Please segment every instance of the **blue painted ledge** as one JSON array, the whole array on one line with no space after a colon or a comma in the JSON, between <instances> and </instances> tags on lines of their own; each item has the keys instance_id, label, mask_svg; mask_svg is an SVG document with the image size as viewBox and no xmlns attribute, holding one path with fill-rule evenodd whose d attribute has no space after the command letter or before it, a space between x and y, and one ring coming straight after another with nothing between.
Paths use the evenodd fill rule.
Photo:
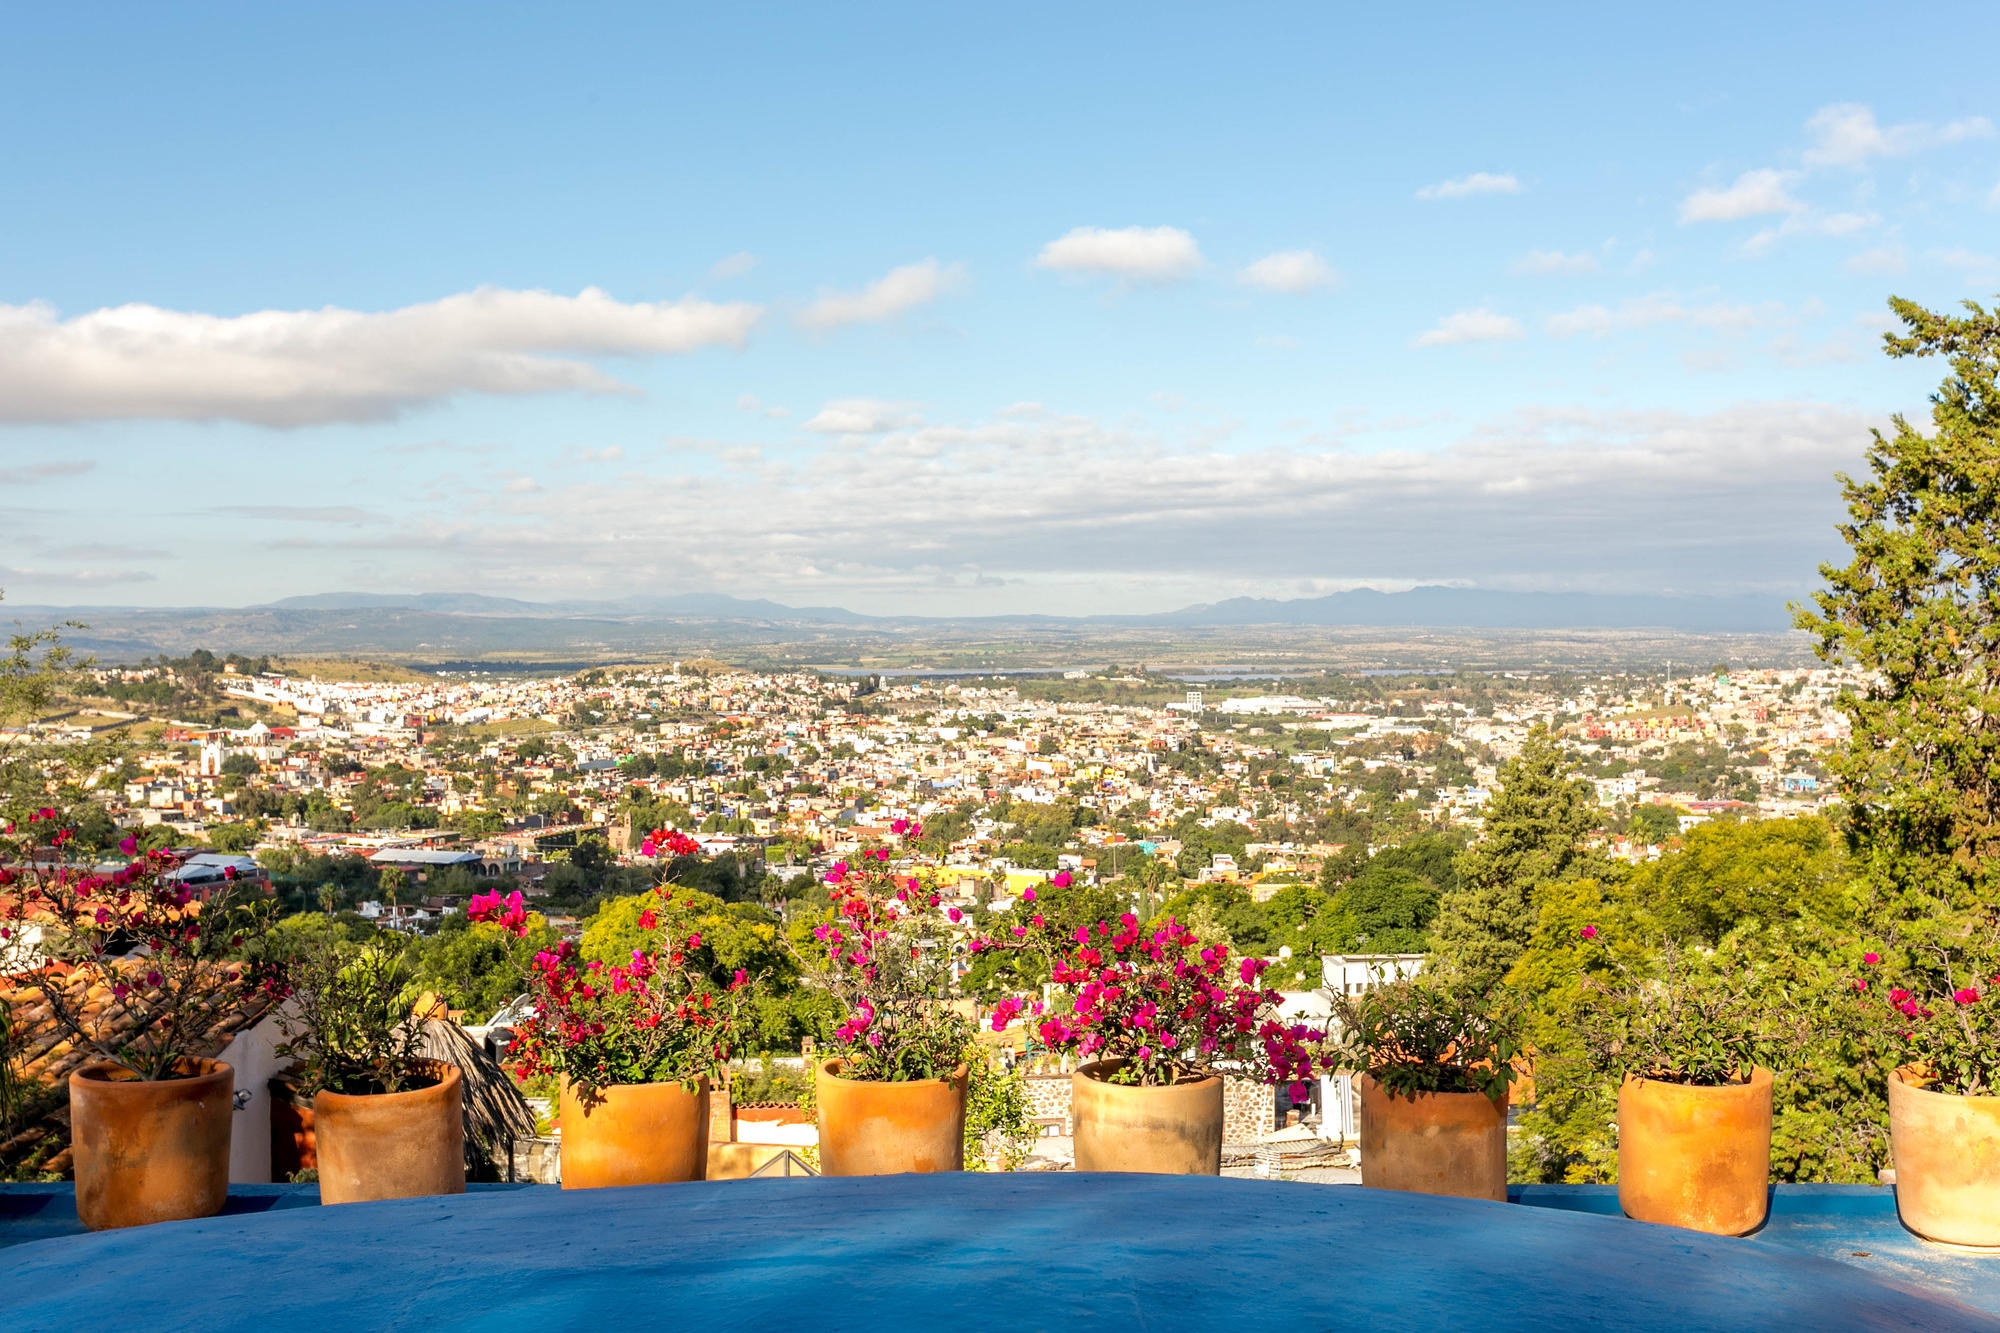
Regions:
<instances>
[{"instance_id":1,"label":"blue painted ledge","mask_svg":"<svg viewBox=\"0 0 2000 1333\"><path fill-rule=\"evenodd\" d=\"M1949 1296L1928 1267L1893 1277L1779 1242L1776 1221L1759 1240L1718 1238L1606 1216L1590 1193L1551 1192L1548 1208L1253 1180L1057 1173L728 1181L585 1192L526 1187L336 1208L305 1207L311 1191L246 1193L246 1211L192 1222L27 1242L8 1250L0 1293L0 1327L11 1333L73 1329L139 1299L149 1328L513 1330L662 1326L716 1330L1034 1330L1470 1328L1483 1333L1535 1333L1585 1326L1635 1331L2000 1330L2000 1319ZM1831 1234L1878 1235L1882 1194L1802 1195L1800 1217L1821 1201Z\"/></svg>"},{"instance_id":2,"label":"blue painted ledge","mask_svg":"<svg viewBox=\"0 0 2000 1333\"><path fill-rule=\"evenodd\" d=\"M1942 1293L1992 1313L2000 1314L2000 1254L1985 1255L1929 1243L1903 1226L1897 1214L1893 1187L1861 1185L1773 1185L1769 1217L1750 1239L1842 1262ZM1622 1218L1615 1185L1563 1186L1509 1186L1509 1201L1542 1208Z\"/></svg>"}]
</instances>

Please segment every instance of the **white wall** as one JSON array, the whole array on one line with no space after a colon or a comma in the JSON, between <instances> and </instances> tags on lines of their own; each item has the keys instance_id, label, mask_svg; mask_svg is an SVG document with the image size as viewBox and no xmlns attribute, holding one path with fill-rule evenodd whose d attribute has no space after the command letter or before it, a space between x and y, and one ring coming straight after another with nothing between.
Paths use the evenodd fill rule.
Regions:
<instances>
[{"instance_id":1,"label":"white wall","mask_svg":"<svg viewBox=\"0 0 2000 1333\"><path fill-rule=\"evenodd\" d=\"M247 1091L249 1099L233 1113L231 1137L229 1180L241 1183L269 1183L272 1177L271 1150L271 1098L266 1081L286 1064L275 1052L284 1037L270 1015L236 1035L217 1057L234 1069L234 1087L239 1096Z\"/></svg>"},{"instance_id":2,"label":"white wall","mask_svg":"<svg viewBox=\"0 0 2000 1333\"><path fill-rule=\"evenodd\" d=\"M773 1121L761 1121L738 1118L735 1122L735 1141L746 1144L796 1146L816 1146L818 1142L818 1127L813 1124L786 1124Z\"/></svg>"}]
</instances>

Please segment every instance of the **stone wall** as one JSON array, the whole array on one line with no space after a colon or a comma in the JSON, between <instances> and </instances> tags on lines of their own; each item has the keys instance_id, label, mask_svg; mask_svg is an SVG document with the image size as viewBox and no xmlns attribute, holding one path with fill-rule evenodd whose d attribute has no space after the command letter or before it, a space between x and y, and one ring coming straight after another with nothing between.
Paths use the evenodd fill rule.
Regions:
<instances>
[{"instance_id":1,"label":"stone wall","mask_svg":"<svg viewBox=\"0 0 2000 1333\"><path fill-rule=\"evenodd\" d=\"M1241 1143L1253 1141L1273 1128L1274 1112L1274 1092L1270 1086L1246 1079L1224 1078L1224 1142Z\"/></svg>"}]
</instances>

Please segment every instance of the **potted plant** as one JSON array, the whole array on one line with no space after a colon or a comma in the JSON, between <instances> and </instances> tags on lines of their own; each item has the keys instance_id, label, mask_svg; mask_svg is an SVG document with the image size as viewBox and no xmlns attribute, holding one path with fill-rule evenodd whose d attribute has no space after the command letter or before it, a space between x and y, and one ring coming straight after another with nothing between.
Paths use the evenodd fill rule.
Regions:
<instances>
[{"instance_id":1,"label":"potted plant","mask_svg":"<svg viewBox=\"0 0 2000 1333\"><path fill-rule=\"evenodd\" d=\"M321 1203L336 1204L464 1192L463 1076L457 1067L425 1056L422 1024L412 1015L413 979L398 947L381 938L352 947L323 932L278 944L277 954L289 1000L278 1021L286 1036L278 1051L293 1062L288 1075L302 1094L310 1094Z\"/></svg>"},{"instance_id":2,"label":"potted plant","mask_svg":"<svg viewBox=\"0 0 2000 1333\"><path fill-rule=\"evenodd\" d=\"M1763 1225L1768 1210L1774 1065L1797 1044L1797 1034L1783 1031L1785 1005L1772 1003L1770 980L1737 969L1725 954L1699 954L1668 941L1658 952L1656 968L1645 976L1616 964L1616 983L1587 982L1586 1039L1593 1067L1620 1079L1617 1109L1618 1190L1621 1209L1630 1218L1722 1235L1744 1235Z\"/></svg>"},{"instance_id":3,"label":"potted plant","mask_svg":"<svg viewBox=\"0 0 2000 1333\"><path fill-rule=\"evenodd\" d=\"M537 950L526 969L533 1013L516 1024L508 1062L519 1079L552 1078L557 1082L561 1148L561 1184L568 1189L705 1180L710 1136L710 1091L732 1053L738 1004L751 979L740 970L726 987L711 980L716 961L699 933L676 926L671 884L654 888L655 901L638 914L640 941L626 961L585 960L568 940ZM532 927L518 892L503 901L497 893L472 898L468 915L524 939ZM683 835L663 831L647 838L644 854L692 855L695 844Z\"/></svg>"},{"instance_id":4,"label":"potted plant","mask_svg":"<svg viewBox=\"0 0 2000 1333\"><path fill-rule=\"evenodd\" d=\"M1258 984L1266 962L1246 958L1233 968L1225 946L1203 946L1194 933L1168 915L1147 928L1127 912L1114 924L1101 921L1063 936L1037 914L1008 931L1014 938L978 942L981 948L1035 947L1046 951L1054 996L1046 1002L1009 998L997 1005L991 1021L997 1032L1026 1012L1046 1049L1083 1060L1071 1076L1076 1170L1219 1175L1224 1128L1224 1072L1268 1082L1292 1082L1301 1098L1324 1032L1275 1018L1281 995Z\"/></svg>"},{"instance_id":5,"label":"potted plant","mask_svg":"<svg viewBox=\"0 0 2000 1333\"><path fill-rule=\"evenodd\" d=\"M1990 924L1953 949L1933 947L1914 954L1900 984L1879 988L1898 1058L1887 1084L1891 1145L1898 1212L1906 1226L1928 1240L1981 1249L2000 1248L2000 927ZM1855 981L1859 996L1876 996L1879 985L1865 975ZM1881 957L1869 952L1863 967L1877 971Z\"/></svg>"},{"instance_id":6,"label":"potted plant","mask_svg":"<svg viewBox=\"0 0 2000 1333\"><path fill-rule=\"evenodd\" d=\"M207 1216L219 1211L227 1196L235 1072L217 1059L208 1034L234 1009L262 1001L255 975L241 961L238 950L267 921L267 904L231 876L200 894L173 879L181 859L163 850L140 854L130 835L118 845L126 863L108 872L80 869L65 860L75 834L46 807L0 833L0 972L21 976L38 991L60 1029L91 1059L69 1077L71 1136L78 1216L92 1230Z\"/></svg>"},{"instance_id":7,"label":"potted plant","mask_svg":"<svg viewBox=\"0 0 2000 1333\"><path fill-rule=\"evenodd\" d=\"M293 1181L318 1178L312 1095L300 1086L296 1072L286 1070L266 1080L271 1120L271 1173L274 1180Z\"/></svg>"},{"instance_id":8,"label":"potted plant","mask_svg":"<svg viewBox=\"0 0 2000 1333\"><path fill-rule=\"evenodd\" d=\"M826 875L834 917L812 930L818 947L800 959L819 986L837 1002L842 1018L833 1033L834 1055L817 1060L815 1075L820 1165L824 1175L841 1176L963 1170L968 1070L962 1053L973 1032L972 1021L954 1007L950 932L937 912L939 897L922 879L891 873L888 848L876 846L850 862L837 862ZM897 832L920 837L920 826L898 821Z\"/></svg>"},{"instance_id":9,"label":"potted plant","mask_svg":"<svg viewBox=\"0 0 2000 1333\"><path fill-rule=\"evenodd\" d=\"M1337 1061L1355 1072L1360 1101L1359 1149L1362 1184L1369 1187L1504 1201L1506 1194L1506 1127L1509 1090L1519 1049L1511 1015L1503 1006L1451 979L1424 974L1384 982L1335 1001Z\"/></svg>"}]
</instances>

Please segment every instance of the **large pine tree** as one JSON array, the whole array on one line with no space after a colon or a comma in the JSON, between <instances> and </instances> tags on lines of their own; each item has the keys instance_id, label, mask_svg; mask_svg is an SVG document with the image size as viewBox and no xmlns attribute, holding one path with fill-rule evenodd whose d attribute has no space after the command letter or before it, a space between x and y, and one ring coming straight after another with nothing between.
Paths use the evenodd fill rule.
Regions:
<instances>
[{"instance_id":1,"label":"large pine tree","mask_svg":"<svg viewBox=\"0 0 2000 1333\"><path fill-rule=\"evenodd\" d=\"M1838 700L1853 729L1850 743L1829 761L1848 802L1848 833L1860 869L1903 936L1915 942L1958 928L1967 912L2000 906L2000 584L2000 317L1967 301L1965 317L1936 313L1900 298L1889 303L1906 331L1884 336L1889 356L1947 356L1952 372L1933 396L1929 435L1897 415L1892 436L1875 431L1864 478L1841 477L1850 519L1839 528L1853 555L1847 566L1822 566L1826 586L1810 608L1795 609L1798 626L1816 635L1821 658L1858 667L1866 678Z\"/></svg>"},{"instance_id":2,"label":"large pine tree","mask_svg":"<svg viewBox=\"0 0 2000 1333\"><path fill-rule=\"evenodd\" d=\"M1531 731L1519 755L1502 768L1499 789L1487 809L1481 838L1461 855L1456 865L1463 884L1442 898L1436 920L1434 958L1440 969L1454 971L1474 986L1499 983L1523 952L1536 923L1535 889L1579 872L1584 837L1598 822L1589 783L1576 779L1557 739L1539 725Z\"/></svg>"}]
</instances>

